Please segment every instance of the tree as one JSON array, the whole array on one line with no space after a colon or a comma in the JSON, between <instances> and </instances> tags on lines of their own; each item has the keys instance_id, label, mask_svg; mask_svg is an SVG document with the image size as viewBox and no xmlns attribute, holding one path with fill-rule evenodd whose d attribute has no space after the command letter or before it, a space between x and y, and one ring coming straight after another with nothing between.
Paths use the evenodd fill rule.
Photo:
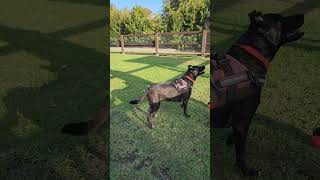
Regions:
<instances>
[{"instance_id":1,"label":"tree","mask_svg":"<svg viewBox=\"0 0 320 180\"><path fill-rule=\"evenodd\" d=\"M155 15L153 19L152 20L151 27L154 33L155 32L164 32L166 29L166 27L163 20L162 19L160 15Z\"/></svg>"},{"instance_id":2,"label":"tree","mask_svg":"<svg viewBox=\"0 0 320 180\"><path fill-rule=\"evenodd\" d=\"M124 19L126 19L129 15L129 10L127 9L118 10L115 6L111 4L110 9L110 33L111 37L116 37L120 35L123 31L122 28Z\"/></svg>"},{"instance_id":3,"label":"tree","mask_svg":"<svg viewBox=\"0 0 320 180\"><path fill-rule=\"evenodd\" d=\"M164 7L162 15L162 18L166 25L167 25L166 30L169 31L173 31L177 32L182 31L193 31L202 30L204 26L205 22L207 16L210 3L210 0L165 0L164 3Z\"/></svg>"},{"instance_id":4,"label":"tree","mask_svg":"<svg viewBox=\"0 0 320 180\"><path fill-rule=\"evenodd\" d=\"M167 31L169 32L192 31L198 31L203 29L208 12L210 4L210 0L164 0L164 6L161 14L153 14L149 9L138 6L133 7L131 10L125 9L118 10L114 5L110 5L110 31L111 37L115 37L121 34L141 34L159 32Z\"/></svg>"},{"instance_id":5,"label":"tree","mask_svg":"<svg viewBox=\"0 0 320 180\"><path fill-rule=\"evenodd\" d=\"M122 32L125 34L140 34L149 33L153 32L152 27L152 13L149 9L145 8L143 8L140 6L136 6L129 12L129 16L127 16L124 20L122 24Z\"/></svg>"}]
</instances>

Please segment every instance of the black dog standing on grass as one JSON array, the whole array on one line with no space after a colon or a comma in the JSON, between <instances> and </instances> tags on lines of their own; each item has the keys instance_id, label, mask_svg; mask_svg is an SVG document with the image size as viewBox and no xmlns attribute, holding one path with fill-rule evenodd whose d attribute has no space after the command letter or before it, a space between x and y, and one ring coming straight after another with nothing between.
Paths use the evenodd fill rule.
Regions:
<instances>
[{"instance_id":1,"label":"black dog standing on grass","mask_svg":"<svg viewBox=\"0 0 320 180\"><path fill-rule=\"evenodd\" d=\"M147 88L142 96L137 100L133 100L128 103L133 104L138 104L143 101L146 96L149 102L149 109L147 119L150 128L154 128L154 124L153 120L160 106L160 101L167 101L182 102L181 106L186 117L190 117L187 112L187 108L188 102L190 98L192 90L192 86L193 86L195 81L198 76L204 74L205 66L195 66L189 65L187 70L185 74L181 78L176 80L172 82L168 82L159 84L155 84Z\"/></svg>"},{"instance_id":2,"label":"black dog standing on grass","mask_svg":"<svg viewBox=\"0 0 320 180\"><path fill-rule=\"evenodd\" d=\"M264 80L269 66L276 53L283 44L300 39L305 34L298 30L304 23L304 15L296 15L285 17L279 14L264 14L260 12L254 11L248 14L250 18L250 24L247 31L242 35L235 45L228 50L225 56L221 57L215 56L211 58L211 104L210 117L212 118L210 123L212 128L223 128L232 127L233 131L227 141L227 145L235 144L236 158L236 165L240 168L244 175L253 176L259 174L256 170L247 166L245 158L245 153L246 141L249 128L252 119L260 102L260 96Z\"/></svg>"}]
</instances>

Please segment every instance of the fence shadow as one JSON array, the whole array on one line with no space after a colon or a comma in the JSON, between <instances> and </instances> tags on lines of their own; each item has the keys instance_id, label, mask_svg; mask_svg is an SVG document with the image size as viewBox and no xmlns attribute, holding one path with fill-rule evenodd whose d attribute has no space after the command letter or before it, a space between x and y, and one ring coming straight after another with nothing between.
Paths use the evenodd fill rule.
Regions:
<instances>
[{"instance_id":1,"label":"fence shadow","mask_svg":"<svg viewBox=\"0 0 320 180\"><path fill-rule=\"evenodd\" d=\"M214 12L211 14L217 13L215 12L220 12L230 7L239 2L244 1L242 0L230 0L226 3L225 1L214 1L214 2L211 8L211 12ZM214 19L213 21L215 21Z\"/></svg>"},{"instance_id":2,"label":"fence shadow","mask_svg":"<svg viewBox=\"0 0 320 180\"><path fill-rule=\"evenodd\" d=\"M320 6L320 2L316 0L306 0L299 2L292 6L293 7L288 8L283 11L282 10L282 14L287 15L297 13L301 13L305 14L319 7Z\"/></svg>"},{"instance_id":3,"label":"fence shadow","mask_svg":"<svg viewBox=\"0 0 320 180\"><path fill-rule=\"evenodd\" d=\"M80 165L74 170L79 172L83 171L93 176L105 177L105 157L100 155L105 153L106 147L101 144L102 137L105 137L106 132L96 135L95 141L88 137L71 137L60 134L60 129L65 123L83 121L103 103L103 99L105 95L105 76L107 56L93 49L63 40L57 36L34 31L0 25L0 39L6 41L15 50L23 50L43 60L49 61L50 65L40 67L56 75L55 79L40 87L18 87L10 90L4 99L5 104L8 110L6 115L0 119L2 139L1 146L1 152L12 150L18 153L14 160L7 160L12 171L19 171L24 172L27 168L29 172L46 174L53 177L61 177L65 174L59 174L55 171L50 171L49 165L56 162L58 157L73 161ZM93 155L94 159L91 164L97 164L98 169L91 170L85 157L89 154ZM19 126L20 120L25 127L20 127L25 134L24 136L17 136L11 129ZM30 161L39 163L43 168L38 169L38 166L30 166ZM61 67L67 65L67 69L61 70ZM68 31L76 33L76 29ZM30 157L29 161L23 160ZM26 147L30 142L30 147Z\"/></svg>"}]
</instances>

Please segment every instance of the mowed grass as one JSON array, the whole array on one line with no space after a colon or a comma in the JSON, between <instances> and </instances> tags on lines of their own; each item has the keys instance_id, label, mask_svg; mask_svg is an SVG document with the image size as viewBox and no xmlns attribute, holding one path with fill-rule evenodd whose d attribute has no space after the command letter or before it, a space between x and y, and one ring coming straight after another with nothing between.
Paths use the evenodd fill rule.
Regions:
<instances>
[{"instance_id":1,"label":"mowed grass","mask_svg":"<svg viewBox=\"0 0 320 180\"><path fill-rule=\"evenodd\" d=\"M105 94L105 79L107 60L105 43L101 38L106 36L106 20L105 16L106 8L103 3L67 0L39 0L29 1L5 0L1 2L0 31L0 180L29 179L66 179L70 180L89 179L104 179L107 175L107 164L106 159L107 153L105 144L107 131L83 137L75 137L60 134L60 130L65 123L84 121L96 111L102 105Z\"/></svg>"},{"instance_id":2,"label":"mowed grass","mask_svg":"<svg viewBox=\"0 0 320 180\"><path fill-rule=\"evenodd\" d=\"M249 134L247 150L249 164L260 170L260 176L256 179L320 179L320 150L310 147L310 136L314 128L320 126L320 70L320 63L319 59L320 55L320 24L319 20L320 14L320 2L315 0L298 1L298 0L283 1L277 0L264 0L256 1L252 0L242 1L235 0L229 1L224 1L220 0L215 2L215 8L213 15L214 31L212 36L216 49L220 53L226 51L229 46L235 42L240 35L246 28L249 22L247 13L255 9L264 12L282 13L286 14L301 13L305 13L305 23L302 29L305 33L303 39L293 43L288 44L281 48L274 60L262 93L261 104L253 121ZM225 144L225 138L230 130L217 130L213 143L213 155L214 161L213 165L215 179L222 180L229 180L248 179L239 175L239 173L233 166L235 161L234 154L234 148L228 148Z\"/></svg>"},{"instance_id":3,"label":"mowed grass","mask_svg":"<svg viewBox=\"0 0 320 180\"><path fill-rule=\"evenodd\" d=\"M207 105L209 98L209 62L208 58L192 57L166 56L162 57L137 55L131 55L111 54L111 66L110 94L111 98L110 141L111 154L110 169L111 179L208 179L210 167L210 142L208 122L209 116ZM185 118L180 107L180 103L170 102L164 102L162 103L155 119L155 129L149 129L147 125L146 113L148 110L148 105L147 101L137 106L128 104L128 101L135 99L142 95L145 88L153 83L165 82L182 77L189 64L194 65L206 64L206 74L197 79L188 107L190 118Z\"/></svg>"}]
</instances>

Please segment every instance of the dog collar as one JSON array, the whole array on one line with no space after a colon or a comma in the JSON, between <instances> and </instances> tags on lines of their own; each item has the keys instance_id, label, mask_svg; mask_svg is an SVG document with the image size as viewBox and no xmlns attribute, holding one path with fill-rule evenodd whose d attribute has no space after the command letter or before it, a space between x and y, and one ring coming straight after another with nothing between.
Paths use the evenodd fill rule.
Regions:
<instances>
[{"instance_id":1,"label":"dog collar","mask_svg":"<svg viewBox=\"0 0 320 180\"><path fill-rule=\"evenodd\" d=\"M188 76L184 76L194 84L195 82L191 77L187 75Z\"/></svg>"},{"instance_id":2,"label":"dog collar","mask_svg":"<svg viewBox=\"0 0 320 180\"><path fill-rule=\"evenodd\" d=\"M242 44L239 45L239 46L251 55L253 56L261 62L264 66L267 71L270 67L271 63L271 61L259 52L259 51L252 47L248 45Z\"/></svg>"}]
</instances>

